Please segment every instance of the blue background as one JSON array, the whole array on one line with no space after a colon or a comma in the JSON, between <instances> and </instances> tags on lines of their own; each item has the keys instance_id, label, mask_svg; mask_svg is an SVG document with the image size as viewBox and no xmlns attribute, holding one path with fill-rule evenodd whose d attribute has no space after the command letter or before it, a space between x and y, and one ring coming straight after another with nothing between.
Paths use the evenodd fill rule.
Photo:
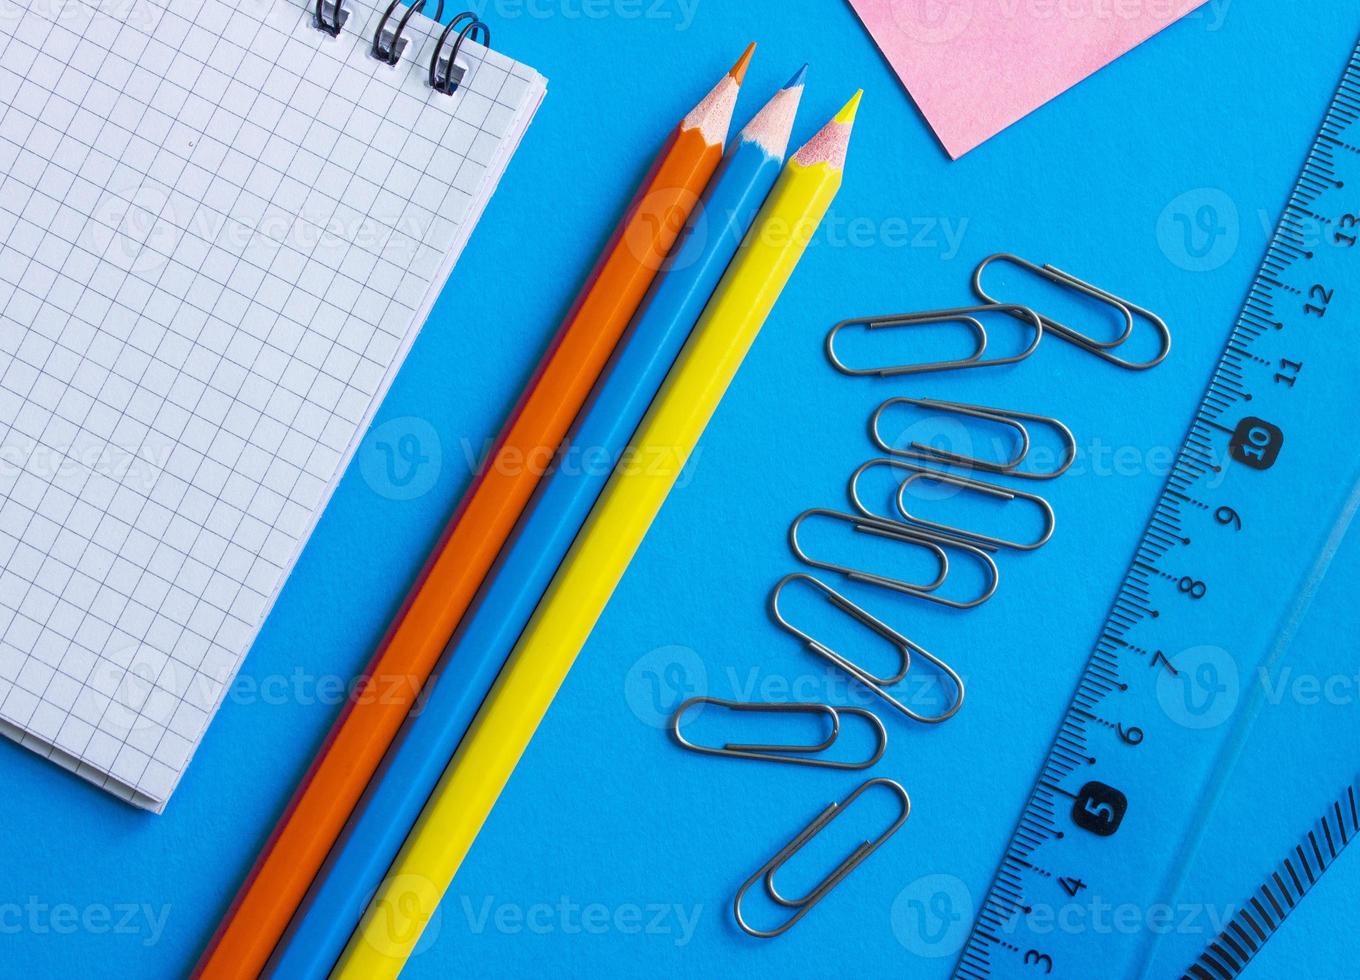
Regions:
<instances>
[{"instance_id":1,"label":"blue background","mask_svg":"<svg viewBox=\"0 0 1360 980\"><path fill-rule=\"evenodd\" d=\"M406 976L470 976L668 974L948 976L967 923L918 919L910 903L944 895L957 911L981 899L1049 741L1360 26L1360 12L1331 0L1213 2L958 162L950 162L842 0L486 3L498 46L550 76L550 96L165 815L136 812L18 747L1 743L0 975L178 976L192 966L337 712L335 688L361 669L499 425L662 137L752 39L761 42L738 114L740 123L805 59L813 67L795 139L806 138L860 86L866 90L843 192L488 822ZM969 703L951 723L930 730L886 716L891 748L875 772L902 780L915 806L905 829L786 937L769 944L748 940L731 925L729 903L737 885L824 805L858 784L854 775L712 760L678 752L658 726L677 696L858 698L770 622L765 606L772 583L796 567L784 541L788 521L808 506L844 507L845 477L872 452L863 430L869 410L891 394L956 398L1057 414L1076 432L1084 453L1070 476L1044 488L1060 520L1053 542L1036 555L1007 556L997 598L966 615L861 591L854 594L963 672ZM1055 340L1018 368L883 382L847 379L830 370L819 348L827 326L846 316L963 304L973 264L998 249L1057 263L1163 313L1177 336L1172 358L1151 374L1120 373ZM1330 704L1288 694L1266 708L1187 880L1184 900L1219 908L1238 902L1360 766L1355 603L1360 546L1352 536L1325 583L1280 680L1339 678ZM1360 938L1331 924L1360 887L1360 870L1349 857L1269 948L1257 973L1342 977L1360 954ZM788 874L795 892L885 812L868 806ZM426 458L413 482L389 481L377 445L415 434ZM1207 924L1165 942L1156 976L1180 970L1211 936ZM1208 205L1214 220L1188 238L1176 215L1196 219Z\"/></svg>"}]
</instances>

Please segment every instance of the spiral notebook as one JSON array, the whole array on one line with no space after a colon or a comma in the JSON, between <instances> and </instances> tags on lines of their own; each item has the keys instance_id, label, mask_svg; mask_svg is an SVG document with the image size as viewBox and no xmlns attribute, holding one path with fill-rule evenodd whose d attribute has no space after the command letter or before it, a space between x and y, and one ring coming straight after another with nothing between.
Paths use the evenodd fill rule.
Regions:
<instances>
[{"instance_id":1,"label":"spiral notebook","mask_svg":"<svg viewBox=\"0 0 1360 980\"><path fill-rule=\"evenodd\" d=\"M4 0L0 24L0 731L140 807L163 809L547 90L543 76L478 43L491 39L470 14L446 27L386 0L196 0L188 4L157 0Z\"/></svg>"}]
</instances>

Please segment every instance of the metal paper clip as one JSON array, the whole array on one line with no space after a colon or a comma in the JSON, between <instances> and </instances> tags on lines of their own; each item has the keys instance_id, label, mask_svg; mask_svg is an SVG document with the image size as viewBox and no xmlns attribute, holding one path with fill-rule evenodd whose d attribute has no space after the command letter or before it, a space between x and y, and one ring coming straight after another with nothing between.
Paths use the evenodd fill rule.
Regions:
<instances>
[{"instance_id":1,"label":"metal paper clip","mask_svg":"<svg viewBox=\"0 0 1360 980\"><path fill-rule=\"evenodd\" d=\"M777 583L771 594L771 609L776 622L788 632L804 641L817 654L852 676L876 695L911 720L927 724L936 724L946 721L958 712L965 699L965 686L961 677L947 664L817 578L803 573L787 575ZM887 642L897 651L902 666L900 672L890 677L880 677L839 653L791 623L780 609L780 600L787 585L795 580L805 582L821 593L829 602ZM889 692L887 688L905 679L911 668L913 654L919 655L948 677L955 691L955 700L939 715L924 715L909 708Z\"/></svg>"},{"instance_id":2,"label":"metal paper clip","mask_svg":"<svg viewBox=\"0 0 1360 980\"><path fill-rule=\"evenodd\" d=\"M1046 330L1112 364L1128 370L1147 370L1161 363L1169 354L1172 342L1169 328L1163 319L1147 309L1136 305L1050 264L1039 265L1010 253L996 253L982 260L973 274L972 287L978 298L999 308L1012 309L1013 305L1000 303L983 288L982 281L986 269L994 262L1010 263L1059 286L1070 289L1110 306L1119 312L1125 320L1125 328L1114 341L1101 341L1042 314L1038 317ZM1149 361L1132 362L1109 352L1126 342L1133 334L1135 327L1135 315L1145 318L1159 334L1159 349L1157 355Z\"/></svg>"},{"instance_id":3,"label":"metal paper clip","mask_svg":"<svg viewBox=\"0 0 1360 980\"><path fill-rule=\"evenodd\" d=\"M904 788L894 780L880 777L865 782L839 803L831 803L791 841L781 849L739 888L734 899L734 916L741 929L755 938L775 938L788 931L841 882L889 839L908 819L911 807L910 799ZM806 895L796 900L784 898L775 886L774 875L811 840L869 789L876 785L882 785L893 791L900 799L901 813L886 830L872 841L864 841L828 875ZM795 910L790 918L773 930L759 930L750 925L743 916L742 902L750 887L763 878L769 898L783 907Z\"/></svg>"},{"instance_id":4,"label":"metal paper clip","mask_svg":"<svg viewBox=\"0 0 1360 980\"><path fill-rule=\"evenodd\" d=\"M974 542L995 549L1005 548L1023 551L1037 550L1049 541L1056 528L1056 517L1050 504L1038 495L908 463L895 463L910 473L899 486L896 496L898 511L908 524L927 528L946 535ZM1039 508L1044 518L1044 529L1038 539L1032 542L1021 542L1004 539L933 521L912 514L907 508L906 493L911 484L921 480L945 484L1007 502L1019 499L1030 502Z\"/></svg>"},{"instance_id":5,"label":"metal paper clip","mask_svg":"<svg viewBox=\"0 0 1360 980\"><path fill-rule=\"evenodd\" d=\"M848 494L856 511L867 518L895 526L902 534L927 540L935 544L948 554L952 551L962 552L982 567L986 576L986 584L978 595L968 599L954 599L942 593L939 587L930 591L907 592L914 597L947 607L962 610L974 608L987 602L995 593L999 584L999 568L988 551L998 550L993 546L981 546L977 543L904 523L899 519L889 518L876 512L863 501L859 489L859 479L869 470L876 466L885 466L906 469L912 466L895 458L876 458L866 462L853 473L848 485Z\"/></svg>"},{"instance_id":6,"label":"metal paper clip","mask_svg":"<svg viewBox=\"0 0 1360 980\"><path fill-rule=\"evenodd\" d=\"M701 696L688 699L679 705L672 719L670 729L673 736L682 747L698 753L761 761L779 762L823 768L846 770L862 770L871 767L881 759L886 749L887 733L881 721L870 710L854 707L839 707L817 703L750 703ZM822 742L814 745L763 744L726 743L720 747L703 746L688 740L681 732L682 715L696 704L715 705L735 711L822 715L830 722L830 732ZM841 717L845 714L852 714L865 719L875 731L876 749L870 758L856 763L804 757L791 753L800 753L809 756L829 750L839 738Z\"/></svg>"},{"instance_id":7,"label":"metal paper clip","mask_svg":"<svg viewBox=\"0 0 1360 980\"><path fill-rule=\"evenodd\" d=\"M1057 419L1037 414L940 400L896 397L883 402L871 416L870 429L871 438L881 450L899 457L960 466L976 470L1032 480L1048 480L1058 478L1071 467L1077 456L1076 440L1070 430ZM993 461L940 449L915 441L906 450L894 448L880 433L881 416L893 405L908 404L922 408L972 417L1014 429L1018 442L1018 449L1009 461ZM1031 440L1026 421L1048 426L1060 435L1064 444L1064 459L1056 469L1044 472L1027 472L1019 469L1031 451Z\"/></svg>"},{"instance_id":8,"label":"metal paper clip","mask_svg":"<svg viewBox=\"0 0 1360 980\"><path fill-rule=\"evenodd\" d=\"M843 574L852 579L909 594L927 593L936 590L946 579L949 572L949 560L944 550L929 538L913 534L899 523L870 516L864 516L817 508L806 511L794 519L789 530L790 546L796 556L809 566ZM939 574L933 582L917 584L855 569L846 566L814 559L808 555L799 541L798 532L805 521L813 516L850 524L857 531L916 546L930 552L939 564Z\"/></svg>"},{"instance_id":9,"label":"metal paper clip","mask_svg":"<svg viewBox=\"0 0 1360 980\"><path fill-rule=\"evenodd\" d=\"M985 306L973 306L943 310L845 320L833 326L827 336L825 345L828 358L836 369L847 375L888 377L968 368L989 367L1018 363L1033 354L1042 340L1044 327L1040 317L1028 308L1017 305L993 304ZM868 330L899 327L923 326L943 323L958 323L967 327L974 337L974 352L963 358L922 363L893 365L874 368L854 368L847 365L836 352L835 341L840 331L848 327L862 327ZM998 311L1033 323L1034 336L1028 347L1017 355L984 359L989 339L987 330L977 315Z\"/></svg>"}]
</instances>

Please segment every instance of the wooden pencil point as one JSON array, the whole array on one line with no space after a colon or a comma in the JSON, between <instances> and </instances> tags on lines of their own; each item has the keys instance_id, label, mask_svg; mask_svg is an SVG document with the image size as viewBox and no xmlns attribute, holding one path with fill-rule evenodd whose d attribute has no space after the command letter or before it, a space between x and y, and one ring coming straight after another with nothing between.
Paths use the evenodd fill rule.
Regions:
<instances>
[{"instance_id":1,"label":"wooden pencil point","mask_svg":"<svg viewBox=\"0 0 1360 980\"><path fill-rule=\"evenodd\" d=\"M742 131L741 136L743 140L755 143L771 156L783 157L787 150L792 130L803 93L802 78L806 70L806 66L785 86L775 93L768 103L759 110Z\"/></svg>"},{"instance_id":2,"label":"wooden pencil point","mask_svg":"<svg viewBox=\"0 0 1360 980\"><path fill-rule=\"evenodd\" d=\"M841 111L795 154L793 160L801 166L808 167L824 163L835 170L843 170L854 122L863 90L856 93Z\"/></svg>"},{"instance_id":3,"label":"wooden pencil point","mask_svg":"<svg viewBox=\"0 0 1360 980\"><path fill-rule=\"evenodd\" d=\"M729 72L730 77L740 84L744 81L744 78L756 48L756 43L752 42L748 46L744 53Z\"/></svg>"},{"instance_id":4,"label":"wooden pencil point","mask_svg":"<svg viewBox=\"0 0 1360 980\"><path fill-rule=\"evenodd\" d=\"M863 93L862 89L856 92L849 101L837 115L834 120L837 123L844 125L851 125L855 120Z\"/></svg>"},{"instance_id":5,"label":"wooden pencil point","mask_svg":"<svg viewBox=\"0 0 1360 980\"><path fill-rule=\"evenodd\" d=\"M707 143L714 145L724 144L740 92L741 84L737 69L744 75L745 66L753 49L753 45L744 57L732 71L722 77L717 84L685 118L681 125L682 130L698 130Z\"/></svg>"}]
</instances>

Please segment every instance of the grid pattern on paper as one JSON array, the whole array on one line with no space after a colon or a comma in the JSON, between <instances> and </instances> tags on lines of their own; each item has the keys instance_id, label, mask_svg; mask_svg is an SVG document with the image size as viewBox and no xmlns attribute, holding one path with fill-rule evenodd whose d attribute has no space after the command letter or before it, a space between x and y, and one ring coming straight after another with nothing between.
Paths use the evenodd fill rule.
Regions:
<instances>
[{"instance_id":1,"label":"grid pattern on paper","mask_svg":"<svg viewBox=\"0 0 1360 980\"><path fill-rule=\"evenodd\" d=\"M165 0L3 0L12 5L0 21L0 731L139 805L159 810L174 787L445 278L541 94L541 77L497 54L469 45L465 86L451 98L422 82L436 24L413 17L404 62L393 68L367 55L368 38L382 11L369 0L346 0L352 17L338 39L317 30L301 0L210 0L170 6Z\"/></svg>"}]
</instances>

